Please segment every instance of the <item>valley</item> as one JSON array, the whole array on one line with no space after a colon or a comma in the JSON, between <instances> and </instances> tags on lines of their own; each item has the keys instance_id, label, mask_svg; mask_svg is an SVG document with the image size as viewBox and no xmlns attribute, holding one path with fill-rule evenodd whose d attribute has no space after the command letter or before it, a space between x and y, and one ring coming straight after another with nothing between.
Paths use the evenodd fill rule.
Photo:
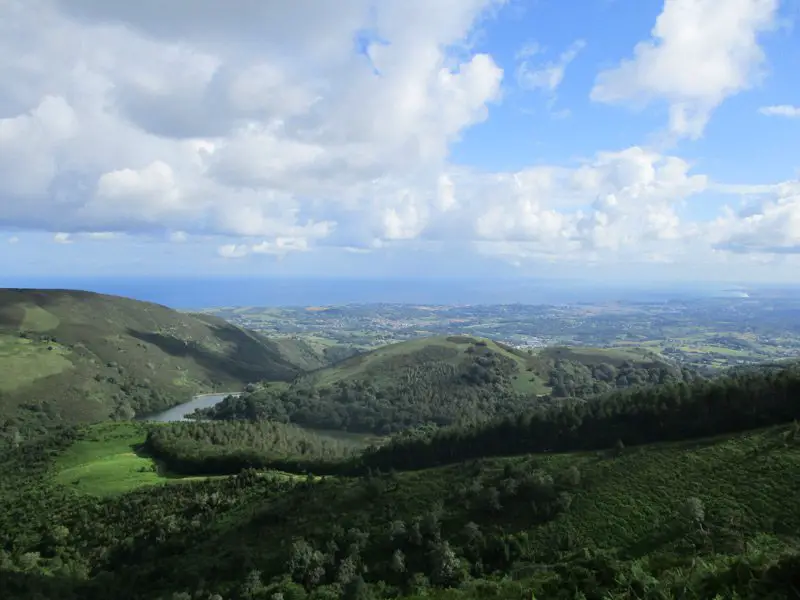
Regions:
<instances>
[{"instance_id":1,"label":"valley","mask_svg":"<svg viewBox=\"0 0 800 600\"><path fill-rule=\"evenodd\" d=\"M333 358L343 357L349 352L368 350L390 343L423 337L465 334L487 338L521 349L536 349L556 345L583 346L607 348L636 346L648 348L684 363L710 369L800 356L800 332L796 324L800 315L800 301L792 294L754 290L748 297L712 297L666 301L616 301L551 305L465 305L449 306L394 304L351 304L336 306L265 308L253 307L213 308L202 311L274 337L303 340Z\"/></svg>"},{"instance_id":2,"label":"valley","mask_svg":"<svg viewBox=\"0 0 800 600\"><path fill-rule=\"evenodd\" d=\"M244 328L247 323L229 316L187 315L166 308L112 297L46 291L7 292L1 310L5 377L0 404L0 592L12 599L93 600L788 598L799 585L800 530L793 499L800 493L800 363L792 361L793 309L786 307L781 352L731 348L739 340L768 336L776 324L765 313L723 325L727 309L692 329L687 313L668 335L681 337L719 345L714 352L731 360L700 362L668 350L680 337L654 338L667 333L655 327L649 337L634 325L655 307L618 309L630 325L606 323L603 335L567 334L567 314L582 307L470 308L476 314L560 312L562 319L541 330L543 344L513 343L512 318L464 321L460 329L437 318L400 340L371 330L372 342L347 344L334 327L322 343L322 330L280 336ZM596 306L575 330L586 332L608 317ZM87 386L60 393L86 374ZM365 307L337 307L340 316Z\"/></svg>"}]
</instances>

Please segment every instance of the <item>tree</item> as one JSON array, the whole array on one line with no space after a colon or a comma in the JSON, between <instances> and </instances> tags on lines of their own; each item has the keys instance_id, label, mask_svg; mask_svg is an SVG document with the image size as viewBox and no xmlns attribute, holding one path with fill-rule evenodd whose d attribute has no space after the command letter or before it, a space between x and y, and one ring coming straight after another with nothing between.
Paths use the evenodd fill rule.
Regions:
<instances>
[{"instance_id":1,"label":"tree","mask_svg":"<svg viewBox=\"0 0 800 600\"><path fill-rule=\"evenodd\" d=\"M343 600L372 600L373 596L369 588L362 577L358 576L348 583L344 588Z\"/></svg>"},{"instance_id":2,"label":"tree","mask_svg":"<svg viewBox=\"0 0 800 600\"><path fill-rule=\"evenodd\" d=\"M432 549L430 553L431 563L431 578L434 583L444 586L452 586L457 584L461 578L461 561L450 546L448 540L432 544Z\"/></svg>"},{"instance_id":3,"label":"tree","mask_svg":"<svg viewBox=\"0 0 800 600\"><path fill-rule=\"evenodd\" d=\"M399 548L393 553L390 565L392 571L399 574L405 572L406 568L406 563L404 554Z\"/></svg>"},{"instance_id":4,"label":"tree","mask_svg":"<svg viewBox=\"0 0 800 600\"><path fill-rule=\"evenodd\" d=\"M242 597L248 599L255 598L265 589L261 577L261 572L258 570L253 570L249 572L241 586L241 593Z\"/></svg>"},{"instance_id":5,"label":"tree","mask_svg":"<svg viewBox=\"0 0 800 600\"><path fill-rule=\"evenodd\" d=\"M703 503L698 497L688 497L684 503L683 508L683 513L697 526L702 528L705 518L705 508Z\"/></svg>"}]
</instances>

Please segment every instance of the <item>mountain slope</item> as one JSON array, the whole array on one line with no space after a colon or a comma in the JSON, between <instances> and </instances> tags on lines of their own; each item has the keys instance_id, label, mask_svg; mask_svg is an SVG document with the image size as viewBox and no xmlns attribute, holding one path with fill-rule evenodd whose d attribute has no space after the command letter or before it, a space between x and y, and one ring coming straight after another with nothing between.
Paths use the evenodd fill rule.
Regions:
<instances>
[{"instance_id":1,"label":"mountain slope","mask_svg":"<svg viewBox=\"0 0 800 600\"><path fill-rule=\"evenodd\" d=\"M565 358L524 352L489 340L467 336L423 338L385 346L302 376L289 387L269 385L237 398L229 398L219 405L200 411L201 416L216 419L266 419L293 422L304 426L383 435L424 424L444 425L474 422L527 410L550 395L584 397L631 385L684 380L692 375L658 359L657 355L645 356L632 352L584 349Z\"/></svg>"},{"instance_id":2,"label":"mountain slope","mask_svg":"<svg viewBox=\"0 0 800 600\"><path fill-rule=\"evenodd\" d=\"M292 478L273 473L249 471L235 477L157 486L101 500L49 483L48 456L75 443L74 433L52 441L54 445L4 456L15 469L0 484L0 523L7 534L8 550L0 549L0 571L11 597L82 598L224 598L380 598L397 596L458 599L607 598L790 598L800 564L800 513L795 509L800 461L800 438L795 427L786 426L719 439L643 447L621 453L544 454L475 461L420 471L377 474L362 478ZM99 428L93 427L77 441L95 438ZM40 514L49 515L43 528Z\"/></svg>"},{"instance_id":3,"label":"mountain slope","mask_svg":"<svg viewBox=\"0 0 800 600\"><path fill-rule=\"evenodd\" d=\"M409 371L417 369L428 370L447 365L459 371L471 368L480 356L490 356L496 360L498 369L509 376L509 383L517 393L543 394L549 391L535 374L525 378L513 380L513 375L522 374L527 367L529 358L522 352L490 340L465 335L428 337L391 344L366 353L356 355L327 368L316 371L304 377L304 381L321 386L328 386L343 382L361 380L368 381L379 387L388 387L407 384Z\"/></svg>"},{"instance_id":4,"label":"mountain slope","mask_svg":"<svg viewBox=\"0 0 800 600\"><path fill-rule=\"evenodd\" d=\"M285 355L287 351L261 335L243 330L215 317L183 314L163 306L124 298L77 291L2 289L0 293L0 426L5 418L17 425L100 420L115 416L125 418L161 409L188 399L193 394L205 391L239 389L246 383L263 379L291 381L300 371Z\"/></svg>"}]
</instances>

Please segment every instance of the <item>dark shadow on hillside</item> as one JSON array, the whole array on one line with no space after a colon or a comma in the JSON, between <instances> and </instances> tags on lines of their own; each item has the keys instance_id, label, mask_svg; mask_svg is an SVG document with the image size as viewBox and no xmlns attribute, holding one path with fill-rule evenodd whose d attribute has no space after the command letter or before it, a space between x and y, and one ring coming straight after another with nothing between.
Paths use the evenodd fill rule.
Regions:
<instances>
[{"instance_id":1,"label":"dark shadow on hillside","mask_svg":"<svg viewBox=\"0 0 800 600\"><path fill-rule=\"evenodd\" d=\"M630 546L622 551L622 556L624 559L633 560L650 554L666 546L673 544L678 540L686 536L688 532L686 528L682 523L666 523L664 527L652 531L635 542Z\"/></svg>"},{"instance_id":2,"label":"dark shadow on hillside","mask_svg":"<svg viewBox=\"0 0 800 600\"><path fill-rule=\"evenodd\" d=\"M0 597L10 599L37 598L51 600L81 600L86 597L79 589L79 582L57 575L46 576L39 574L7 571L0 568Z\"/></svg>"},{"instance_id":3,"label":"dark shadow on hillside","mask_svg":"<svg viewBox=\"0 0 800 600\"><path fill-rule=\"evenodd\" d=\"M166 353L176 357L191 358L207 372L212 378L221 374L243 382L250 382L264 379L290 381L299 374L299 370L270 348L237 328L227 326L215 327L211 327L215 336L222 341L231 344L232 351L224 355L209 351L193 341L186 341L172 336L151 332L145 332L128 329L127 333L136 339L156 346Z\"/></svg>"}]
</instances>

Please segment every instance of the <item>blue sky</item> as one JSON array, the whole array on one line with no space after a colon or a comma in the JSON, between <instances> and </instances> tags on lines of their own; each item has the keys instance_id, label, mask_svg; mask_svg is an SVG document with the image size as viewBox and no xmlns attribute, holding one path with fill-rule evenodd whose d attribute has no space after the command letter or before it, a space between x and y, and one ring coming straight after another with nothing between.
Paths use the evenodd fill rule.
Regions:
<instances>
[{"instance_id":1,"label":"blue sky","mask_svg":"<svg viewBox=\"0 0 800 600\"><path fill-rule=\"evenodd\" d=\"M264 275L402 277L567 277L593 281L798 281L800 261L800 0L586 0L576 4L552 0L453 0L231 1L109 3L98 0L11 0L0 7L0 269L9 281L18 276Z\"/></svg>"}]
</instances>

